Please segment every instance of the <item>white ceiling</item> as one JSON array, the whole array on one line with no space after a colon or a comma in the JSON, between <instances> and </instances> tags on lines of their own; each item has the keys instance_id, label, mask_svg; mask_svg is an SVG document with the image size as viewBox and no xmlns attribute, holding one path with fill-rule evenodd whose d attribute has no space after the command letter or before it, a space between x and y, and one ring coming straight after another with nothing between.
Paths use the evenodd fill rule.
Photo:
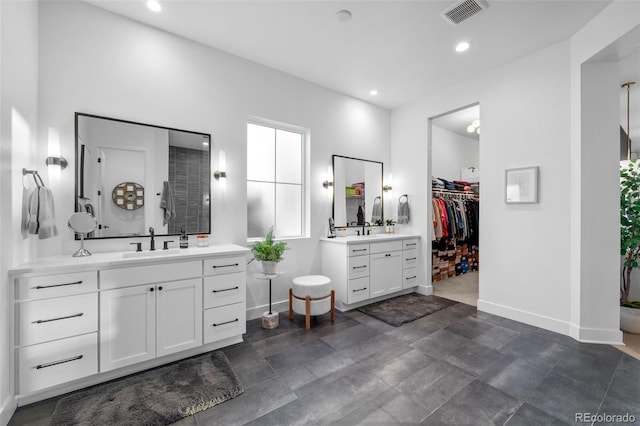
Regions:
<instances>
[{"instance_id":1,"label":"white ceiling","mask_svg":"<svg viewBox=\"0 0 640 426\"><path fill-rule=\"evenodd\" d=\"M331 89L392 109L422 97L438 89L487 71L568 38L606 6L611 1L587 0L488 0L490 8L455 27L444 20L439 14L455 1L417 0L378 1L374 0L346 1L316 0L276 1L159 0L163 8L161 13L150 12L143 0L85 0L94 5L293 75ZM472 42L471 49L462 55L454 51L455 43L464 39ZM338 22L335 13L342 9L350 10L353 18L347 22ZM368 94L373 87L380 92L375 98Z\"/></svg>"}]
</instances>

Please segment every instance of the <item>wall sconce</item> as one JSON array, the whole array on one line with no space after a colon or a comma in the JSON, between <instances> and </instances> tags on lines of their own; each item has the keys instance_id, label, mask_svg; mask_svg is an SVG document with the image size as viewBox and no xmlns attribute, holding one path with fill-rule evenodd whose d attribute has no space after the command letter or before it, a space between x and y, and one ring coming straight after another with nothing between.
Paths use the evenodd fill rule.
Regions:
<instances>
[{"instance_id":1,"label":"wall sconce","mask_svg":"<svg viewBox=\"0 0 640 426\"><path fill-rule=\"evenodd\" d=\"M49 166L60 166L61 169L65 169L67 167L68 163L66 159L62 157L47 157L46 160L46 165Z\"/></svg>"},{"instance_id":2,"label":"wall sconce","mask_svg":"<svg viewBox=\"0 0 640 426\"><path fill-rule=\"evenodd\" d=\"M392 186L386 185L383 186L383 191L386 192L392 191Z\"/></svg>"},{"instance_id":3,"label":"wall sconce","mask_svg":"<svg viewBox=\"0 0 640 426\"><path fill-rule=\"evenodd\" d=\"M225 152L221 150L219 153L219 159L218 170L215 171L213 175L216 180L220 180L220 178L225 178L227 177L226 170L226 156Z\"/></svg>"},{"instance_id":4,"label":"wall sconce","mask_svg":"<svg viewBox=\"0 0 640 426\"><path fill-rule=\"evenodd\" d=\"M392 191L392 174L389 174L389 176L387 180L386 178L387 184L385 185L383 185L383 190L384 192L388 192Z\"/></svg>"},{"instance_id":5,"label":"wall sconce","mask_svg":"<svg viewBox=\"0 0 640 426\"><path fill-rule=\"evenodd\" d=\"M332 167L330 164L327 169L327 177L325 181L322 183L323 187L328 189L329 188L333 186L333 183L332 178L333 180L333 174Z\"/></svg>"}]
</instances>

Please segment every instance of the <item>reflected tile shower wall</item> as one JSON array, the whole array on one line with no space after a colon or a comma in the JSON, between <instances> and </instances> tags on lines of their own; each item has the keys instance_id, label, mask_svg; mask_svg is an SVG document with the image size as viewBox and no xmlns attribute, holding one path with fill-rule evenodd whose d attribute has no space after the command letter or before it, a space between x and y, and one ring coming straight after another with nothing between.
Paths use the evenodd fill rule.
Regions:
<instances>
[{"instance_id":1,"label":"reflected tile shower wall","mask_svg":"<svg viewBox=\"0 0 640 426\"><path fill-rule=\"evenodd\" d=\"M208 152L169 145L169 181L173 190L174 200L176 207L176 218L169 223L168 233L173 234L179 233L182 228L186 229L187 233L197 233L209 228L209 217L208 213L209 199L210 170ZM195 169L199 173L192 173Z\"/></svg>"}]
</instances>

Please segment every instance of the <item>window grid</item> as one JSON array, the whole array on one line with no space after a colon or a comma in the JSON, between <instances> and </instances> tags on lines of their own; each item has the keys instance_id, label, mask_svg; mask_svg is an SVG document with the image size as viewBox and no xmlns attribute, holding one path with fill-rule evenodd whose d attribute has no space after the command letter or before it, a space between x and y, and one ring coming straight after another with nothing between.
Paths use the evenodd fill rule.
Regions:
<instances>
[{"instance_id":1,"label":"window grid","mask_svg":"<svg viewBox=\"0 0 640 426\"><path fill-rule=\"evenodd\" d=\"M247 182L264 183L273 185L273 208L272 215L275 221L272 225L274 228L274 233L278 239L287 238L296 238L304 236L306 226L304 221L305 213L305 174L304 170L305 140L305 132L299 130L277 125L260 123L260 122L249 121L248 125L260 126L266 128L273 129L273 165L273 180L255 179L247 179ZM299 135L300 139L300 158L298 158L300 170L300 183L296 183L276 180L278 165L278 130ZM278 185L287 185L291 187L299 187L300 203L299 219L300 223L300 227L295 234L287 235L280 235L277 228L278 218L278 200L277 193ZM248 239L258 239L264 235L252 235L249 232ZM265 229L263 234L267 232Z\"/></svg>"}]
</instances>

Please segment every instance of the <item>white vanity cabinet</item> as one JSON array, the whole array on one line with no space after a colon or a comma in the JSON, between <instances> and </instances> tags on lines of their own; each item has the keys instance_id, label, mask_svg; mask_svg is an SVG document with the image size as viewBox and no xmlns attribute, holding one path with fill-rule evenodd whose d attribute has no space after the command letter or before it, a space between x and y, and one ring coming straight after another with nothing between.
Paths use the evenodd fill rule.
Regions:
<instances>
[{"instance_id":1,"label":"white vanity cabinet","mask_svg":"<svg viewBox=\"0 0 640 426\"><path fill-rule=\"evenodd\" d=\"M64 256L42 259L20 265L10 270L15 284L15 309L16 393L19 406L104 381L240 342L246 330L246 247L229 244L161 253L100 253L81 259Z\"/></svg>"},{"instance_id":2,"label":"white vanity cabinet","mask_svg":"<svg viewBox=\"0 0 640 426\"><path fill-rule=\"evenodd\" d=\"M202 345L202 261L189 261L164 264L100 270L100 371L107 371L173 353L196 347Z\"/></svg>"},{"instance_id":3,"label":"white vanity cabinet","mask_svg":"<svg viewBox=\"0 0 640 426\"><path fill-rule=\"evenodd\" d=\"M371 237L341 237L323 239L321 245L322 261L322 274L331 278L333 287L336 292L336 305L341 309L350 309L361 306L384 297L418 285L419 281L418 272L418 236L384 236Z\"/></svg>"}]
</instances>

